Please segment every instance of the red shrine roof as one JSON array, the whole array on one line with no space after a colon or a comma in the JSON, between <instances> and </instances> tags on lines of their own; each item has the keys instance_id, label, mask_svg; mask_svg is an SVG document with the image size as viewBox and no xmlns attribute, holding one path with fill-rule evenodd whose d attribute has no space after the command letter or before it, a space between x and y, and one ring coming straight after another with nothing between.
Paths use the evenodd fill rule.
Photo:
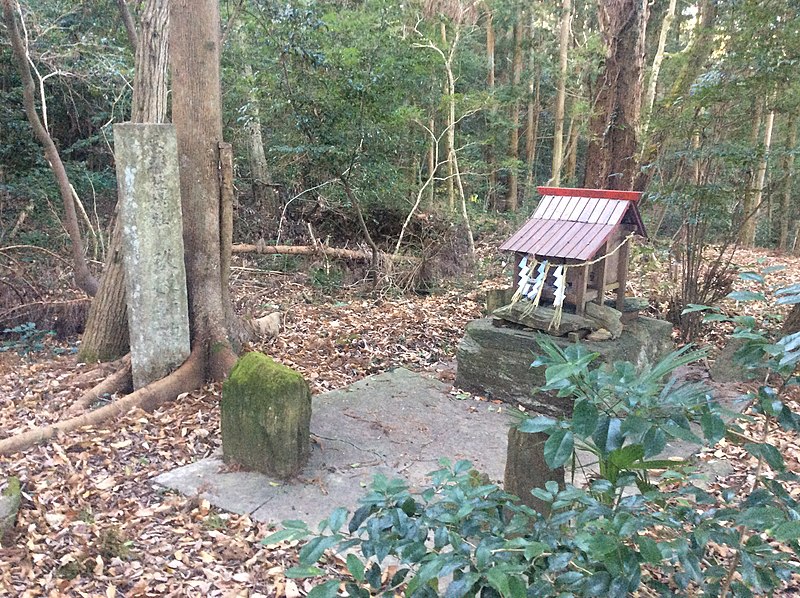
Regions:
<instances>
[{"instance_id":1,"label":"red shrine roof","mask_svg":"<svg viewBox=\"0 0 800 598\"><path fill-rule=\"evenodd\" d=\"M624 224L631 225L636 233L647 236L636 204L641 197L641 192L608 190L543 187L537 187L542 197L532 217L509 239L501 245L500 250L524 253L544 257L556 257L569 259L588 260L595 256L619 225Z\"/></svg>"}]
</instances>

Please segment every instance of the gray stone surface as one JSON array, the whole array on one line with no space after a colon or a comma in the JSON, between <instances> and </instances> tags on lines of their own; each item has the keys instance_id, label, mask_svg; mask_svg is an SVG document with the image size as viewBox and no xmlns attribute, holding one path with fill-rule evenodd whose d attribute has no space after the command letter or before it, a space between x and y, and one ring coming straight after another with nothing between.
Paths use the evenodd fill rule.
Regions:
<instances>
[{"instance_id":1,"label":"gray stone surface","mask_svg":"<svg viewBox=\"0 0 800 598\"><path fill-rule=\"evenodd\" d=\"M164 376L183 362L190 353L189 326L176 137L174 126L166 124L128 124L114 125L116 170L121 207L123 253L126 276L132 369L134 387L139 388Z\"/></svg>"},{"instance_id":2,"label":"gray stone surface","mask_svg":"<svg viewBox=\"0 0 800 598\"><path fill-rule=\"evenodd\" d=\"M289 483L257 473L237 471L226 466L218 455L157 476L154 480L156 486L170 488L189 496L202 496L219 508L238 513L249 514L258 520L277 522L289 519L303 519L314 527L339 505L354 509L376 473L405 478L414 487L427 484L427 473L438 468L438 458L468 459L493 482L502 482L507 456L507 438L511 436L532 449L542 437L521 438L508 432L512 420L506 407L480 401L455 399L444 384L399 368L394 371L365 379L345 389L315 396L311 428L315 440L310 462L299 478ZM729 409L740 412L745 405L734 385L716 385L716 397ZM542 455L517 452L510 469L533 467L557 480L554 474L541 469ZM702 464L694 478L706 483L726 471L725 463L712 460ZM672 441L661 457L688 458L697 451L698 446ZM689 366L678 376L687 379L698 379L697 366ZM578 471L574 483L581 485L587 472ZM588 464L596 459L585 454L581 460ZM523 481L525 487L535 482L530 477Z\"/></svg>"},{"instance_id":3,"label":"gray stone surface","mask_svg":"<svg viewBox=\"0 0 800 598\"><path fill-rule=\"evenodd\" d=\"M235 463L247 470L256 471L284 479L297 475L306 464L310 455L310 422L312 410L311 392L301 374L261 353L253 351L241 356L223 386L221 405L221 431L224 460L228 463Z\"/></svg>"},{"instance_id":4,"label":"gray stone surface","mask_svg":"<svg viewBox=\"0 0 800 598\"><path fill-rule=\"evenodd\" d=\"M157 476L155 483L191 496L199 494L217 506L233 512L249 514L259 521L278 521L301 518L314 526L338 506L355 507L376 473L405 478L413 486L426 484L426 474L438 468L439 458L468 459L493 482L503 482L508 428L512 420L507 407L473 399L459 400L449 394L447 385L400 368L390 373L369 377L346 388L314 397L311 425L312 451L310 462L295 481L285 482L252 472L233 471L217 456Z\"/></svg>"},{"instance_id":5,"label":"gray stone surface","mask_svg":"<svg viewBox=\"0 0 800 598\"><path fill-rule=\"evenodd\" d=\"M621 320L622 312L610 306L602 305L592 302L585 303L585 312L587 317L596 321L603 328L609 331L613 338L619 338L623 331L623 325Z\"/></svg>"},{"instance_id":6,"label":"gray stone surface","mask_svg":"<svg viewBox=\"0 0 800 598\"><path fill-rule=\"evenodd\" d=\"M532 390L544 384L544 369L529 367L538 349L536 338L543 333L514 327L496 327L490 318L471 321L467 326L464 337L458 347L457 356L458 363L456 386L475 393L514 404L521 404L535 412L555 416L570 412L572 404L568 401L547 395L534 395ZM602 361L611 362L622 360L633 362L640 368L652 365L674 348L671 338L672 327L670 323L644 317L640 317L627 325L618 339L599 342L581 341L589 350L600 352ZM557 337L548 337L559 346L565 346L571 342L566 339Z\"/></svg>"}]
</instances>

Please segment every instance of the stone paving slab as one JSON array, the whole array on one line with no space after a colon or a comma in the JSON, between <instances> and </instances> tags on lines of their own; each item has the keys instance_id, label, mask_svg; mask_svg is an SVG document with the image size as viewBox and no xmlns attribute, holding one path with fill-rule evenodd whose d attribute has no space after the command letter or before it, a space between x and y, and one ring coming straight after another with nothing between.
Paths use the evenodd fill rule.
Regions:
<instances>
[{"instance_id":1,"label":"stone paving slab","mask_svg":"<svg viewBox=\"0 0 800 598\"><path fill-rule=\"evenodd\" d=\"M297 480L288 483L253 472L233 471L222 462L220 456L214 456L157 476L153 481L159 486L175 490L190 496L199 495L217 507L267 522L278 522L288 519L302 519L314 526L339 505L354 509L376 473L405 478L413 487L425 484L428 473L438 468L439 458L468 459L494 482L502 483L506 457L508 427L512 421L508 407L471 399L459 400L448 393L449 385L400 368L394 371L366 378L346 388L314 396L311 422L312 452L309 463Z\"/></svg>"},{"instance_id":2,"label":"stone paving slab","mask_svg":"<svg viewBox=\"0 0 800 598\"><path fill-rule=\"evenodd\" d=\"M506 458L508 428L515 419L508 412L514 407L470 399L460 400L448 393L450 386L436 380L400 368L393 371L366 378L345 388L313 397L311 426L312 454L308 465L295 481L285 482L257 473L231 470L217 455L157 476L154 481L157 486L175 490L187 496L200 496L219 508L235 513L248 514L257 520L277 523L289 519L301 519L314 526L329 515L334 508L344 506L353 511L375 475L381 473L390 478L403 477L413 488L426 485L428 473L438 468L439 458L467 459L494 482L502 485ZM733 412L742 411L741 394L735 385L715 384L715 394L718 401ZM672 440L660 458L689 458L701 447L691 444ZM701 463L696 474L711 481L715 476L728 474L729 463L712 461ZM585 473L576 473L574 483L579 486L585 482ZM584 462L594 461L587 455Z\"/></svg>"}]
</instances>

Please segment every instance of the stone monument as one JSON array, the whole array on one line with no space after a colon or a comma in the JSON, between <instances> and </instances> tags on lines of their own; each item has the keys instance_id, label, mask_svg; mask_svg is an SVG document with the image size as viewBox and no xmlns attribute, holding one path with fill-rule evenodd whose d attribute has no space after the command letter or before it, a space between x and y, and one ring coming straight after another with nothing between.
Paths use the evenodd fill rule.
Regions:
<instances>
[{"instance_id":1,"label":"stone monument","mask_svg":"<svg viewBox=\"0 0 800 598\"><path fill-rule=\"evenodd\" d=\"M166 375L189 357L190 340L177 149L175 129L171 124L126 124L114 125L116 170L121 208L120 214L127 297L132 369L134 388L139 388Z\"/></svg>"},{"instance_id":2,"label":"stone monument","mask_svg":"<svg viewBox=\"0 0 800 598\"><path fill-rule=\"evenodd\" d=\"M310 455L311 394L307 383L299 373L258 352L250 352L241 357L223 386L221 409L221 429L224 461L285 480L296 476L306 464Z\"/></svg>"}]
</instances>

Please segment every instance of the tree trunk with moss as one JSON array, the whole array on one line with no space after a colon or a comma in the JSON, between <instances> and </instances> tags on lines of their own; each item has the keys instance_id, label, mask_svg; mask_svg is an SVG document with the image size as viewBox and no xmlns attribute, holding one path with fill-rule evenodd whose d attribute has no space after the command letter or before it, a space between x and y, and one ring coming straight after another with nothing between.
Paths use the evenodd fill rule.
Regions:
<instances>
[{"instance_id":1,"label":"tree trunk with moss","mask_svg":"<svg viewBox=\"0 0 800 598\"><path fill-rule=\"evenodd\" d=\"M127 318L124 269L122 264L121 231L115 217L105 266L99 289L90 309L79 353L79 359L85 362L113 361L129 351L129 334ZM169 9L166 0L148 0L141 17L141 30L138 36L132 37L131 42L136 44L136 64L131 121L137 123L166 123L168 84L167 85Z\"/></svg>"},{"instance_id":2,"label":"tree trunk with moss","mask_svg":"<svg viewBox=\"0 0 800 598\"><path fill-rule=\"evenodd\" d=\"M593 115L590 121L589 132L590 137L586 157L585 186L606 189L632 189L639 171L639 142L637 133L640 120L643 76L645 31L648 14L648 5L640 0L602 0L599 13L602 33L606 48L605 66L598 82L598 90L593 102Z\"/></svg>"}]
</instances>

